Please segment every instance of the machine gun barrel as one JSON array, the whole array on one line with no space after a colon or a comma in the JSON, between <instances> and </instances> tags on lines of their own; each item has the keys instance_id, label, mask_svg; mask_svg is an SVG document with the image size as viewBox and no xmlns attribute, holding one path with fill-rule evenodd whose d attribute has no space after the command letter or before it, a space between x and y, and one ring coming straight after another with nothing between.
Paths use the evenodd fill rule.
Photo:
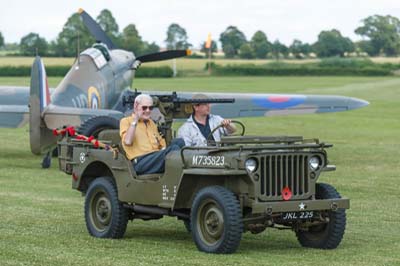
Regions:
<instances>
[{"instance_id":1,"label":"machine gun barrel","mask_svg":"<svg viewBox=\"0 0 400 266\"><path fill-rule=\"evenodd\" d=\"M150 95L151 97L155 97L162 103L184 104L192 104L213 103L234 103L236 99L232 98L215 98L201 99L179 98L176 93L176 92L171 93L173 94L161 95ZM128 104L132 105L134 102L136 97L142 93L135 91L136 92L131 95L124 96L122 101L123 105L124 106Z\"/></svg>"},{"instance_id":2,"label":"machine gun barrel","mask_svg":"<svg viewBox=\"0 0 400 266\"><path fill-rule=\"evenodd\" d=\"M192 99L182 98L178 98L173 100L174 103L189 103L193 104L212 103L234 103L236 99L232 98L218 98L200 99Z\"/></svg>"}]
</instances>

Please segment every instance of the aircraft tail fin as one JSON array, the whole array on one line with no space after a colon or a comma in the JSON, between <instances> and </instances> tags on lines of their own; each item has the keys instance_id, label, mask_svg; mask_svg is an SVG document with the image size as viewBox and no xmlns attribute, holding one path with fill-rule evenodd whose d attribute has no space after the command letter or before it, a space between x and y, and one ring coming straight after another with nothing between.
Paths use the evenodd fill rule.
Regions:
<instances>
[{"instance_id":1,"label":"aircraft tail fin","mask_svg":"<svg viewBox=\"0 0 400 266\"><path fill-rule=\"evenodd\" d=\"M56 144L56 138L52 135L52 130L48 129L43 119L46 106L50 104L50 94L44 65L40 57L36 55L31 71L30 95L29 102L30 114L29 121L30 127L29 131L30 133L30 144L32 153L39 154L49 151Z\"/></svg>"}]
</instances>

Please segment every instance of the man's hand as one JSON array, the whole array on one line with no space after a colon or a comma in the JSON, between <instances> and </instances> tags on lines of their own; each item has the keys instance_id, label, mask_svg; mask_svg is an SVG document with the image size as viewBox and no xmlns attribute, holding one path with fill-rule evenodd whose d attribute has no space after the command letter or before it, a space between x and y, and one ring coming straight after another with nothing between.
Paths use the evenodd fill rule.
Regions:
<instances>
[{"instance_id":1,"label":"man's hand","mask_svg":"<svg viewBox=\"0 0 400 266\"><path fill-rule=\"evenodd\" d=\"M139 120L143 115L143 110L140 108L135 108L133 113L132 114L133 118L134 116L134 122L138 122Z\"/></svg>"},{"instance_id":2,"label":"man's hand","mask_svg":"<svg viewBox=\"0 0 400 266\"><path fill-rule=\"evenodd\" d=\"M231 124L232 120L228 119L224 119L221 123L224 127L227 127Z\"/></svg>"},{"instance_id":3,"label":"man's hand","mask_svg":"<svg viewBox=\"0 0 400 266\"><path fill-rule=\"evenodd\" d=\"M221 123L221 125L227 129L229 135L230 134L231 134L235 132L236 130L236 128L234 124L232 124L232 120L230 119L224 119Z\"/></svg>"}]
</instances>

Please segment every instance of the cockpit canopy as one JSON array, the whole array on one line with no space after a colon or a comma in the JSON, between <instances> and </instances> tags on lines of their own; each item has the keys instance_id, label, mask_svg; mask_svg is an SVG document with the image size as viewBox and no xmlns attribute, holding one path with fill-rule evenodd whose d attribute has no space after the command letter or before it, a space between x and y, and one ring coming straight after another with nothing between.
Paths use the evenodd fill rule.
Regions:
<instances>
[{"instance_id":1,"label":"cockpit canopy","mask_svg":"<svg viewBox=\"0 0 400 266\"><path fill-rule=\"evenodd\" d=\"M92 46L92 47L85 50L80 54L82 55L86 55L90 57L93 61L97 68L100 69L104 67L110 59L110 54L108 49L106 45L102 43L97 43Z\"/></svg>"}]
</instances>

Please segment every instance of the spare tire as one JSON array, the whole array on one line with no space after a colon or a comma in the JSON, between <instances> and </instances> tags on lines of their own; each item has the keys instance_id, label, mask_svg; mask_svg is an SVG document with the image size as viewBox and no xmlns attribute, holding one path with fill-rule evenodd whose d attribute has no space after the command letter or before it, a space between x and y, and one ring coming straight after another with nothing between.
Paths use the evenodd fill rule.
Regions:
<instances>
[{"instance_id":1,"label":"spare tire","mask_svg":"<svg viewBox=\"0 0 400 266\"><path fill-rule=\"evenodd\" d=\"M120 121L117 119L112 117L106 116L94 116L84 121L81 125L78 130L78 133L87 136L93 136L97 138L100 132L107 129L119 129Z\"/></svg>"}]
</instances>

